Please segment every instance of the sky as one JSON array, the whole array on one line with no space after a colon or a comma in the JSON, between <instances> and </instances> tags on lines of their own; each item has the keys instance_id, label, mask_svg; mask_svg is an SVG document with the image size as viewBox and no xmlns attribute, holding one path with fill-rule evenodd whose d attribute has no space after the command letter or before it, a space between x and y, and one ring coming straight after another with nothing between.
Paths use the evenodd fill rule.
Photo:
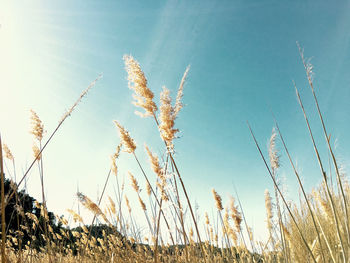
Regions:
<instances>
[{"instance_id":1,"label":"sky","mask_svg":"<svg viewBox=\"0 0 350 263\"><path fill-rule=\"evenodd\" d=\"M182 100L186 104L175 123L180 132L180 138L175 140L176 159L192 202L197 204L201 217L205 211L213 214L214 204L210 189L215 188L226 202L236 186L248 223L260 239L266 237L264 197L265 189L273 190L273 184L255 146L246 123L249 122L265 155L274 123L271 110L276 117L290 152L308 190L320 183L321 175L293 85L293 80L300 92L325 163L329 163L325 142L296 42L298 42L314 66L314 82L321 109L337 155L345 171L350 159L350 143L347 133L349 129L350 69L350 2L341 0L335 3L328 1L241 1L237 0L167 1L0 1L0 126L1 138L10 148L15 157L17 178L21 176L33 159L32 149L33 137L30 132L30 109L35 110L45 125L47 139L66 110L72 105L79 95L100 73L103 77L70 116L44 151L45 188L49 210L67 215L66 209L77 209L76 188L95 200L102 190L110 165L110 156L120 141L113 120L117 120L128 129L138 145L136 152L146 170L152 175L143 146L146 142L157 154L164 151L158 131L152 119L139 117L133 113L136 109L132 103L132 92L128 87L122 56L129 53L138 60L148 80L148 86L155 94L155 101L159 104L159 94L163 85L170 89L174 98L186 66L191 65ZM125 178L127 194L134 203L135 210L139 210L135 195L128 183L127 171L131 171L144 189L144 181L133 157L124 152L118 162L120 179ZM282 163L278 175L290 200L297 200L298 192L296 181L280 142L276 141ZM27 180L28 192L40 201L41 195L38 170L35 165ZM106 194L114 197L115 181L110 181ZM8 173L13 175L11 163L7 162Z\"/></svg>"}]
</instances>

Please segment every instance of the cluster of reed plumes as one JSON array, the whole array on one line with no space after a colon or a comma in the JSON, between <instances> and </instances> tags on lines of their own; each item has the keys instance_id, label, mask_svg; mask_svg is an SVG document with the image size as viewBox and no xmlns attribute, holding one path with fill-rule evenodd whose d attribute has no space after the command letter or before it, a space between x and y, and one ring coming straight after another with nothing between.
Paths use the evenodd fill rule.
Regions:
<instances>
[{"instance_id":1,"label":"cluster of reed plumes","mask_svg":"<svg viewBox=\"0 0 350 263\"><path fill-rule=\"evenodd\" d=\"M164 87L160 95L160 103L159 108L154 100L154 95L147 85L147 80L138 62L131 55L124 56L125 67L128 74L128 86L133 91L134 105L144 110L136 113L144 117L150 117L159 131L160 137L164 144L164 151L158 156L145 144L143 154L147 154L152 174L147 174L138 157L141 152L131 134L120 122L114 120L121 142L111 156L111 166L100 197L96 203L82 193L77 193L79 201L93 214L93 221L88 225L77 211L68 210L75 223L82 226L71 230L67 221L64 217L56 217L61 226L54 229L50 224L45 199L44 177L42 161L43 150L64 121L96 81L82 94L72 108L65 115L47 141L43 144L44 127L37 114L32 111L33 131L36 143L33 149L35 159L20 181L16 181L14 157L6 145L1 146L0 137L1 169L3 181L3 158L13 163L12 189L5 197L3 187L1 199L3 216L7 203L13 198L17 200L17 190L34 164L38 164L42 187L42 204L38 204L41 214L25 213L21 219L21 228L14 231L6 231L6 222L2 216L2 262L176 262L350 262L350 245L348 203L350 196L349 185L336 160L314 90L312 79L312 66L304 59L302 50L300 51L322 126L333 165L334 175L326 174L302 101L297 90L297 97L301 107L314 148L323 181L321 185L314 188L311 194L306 193L295 165L286 145L277 121L271 136L266 159L248 123L252 136L274 186L273 196L267 189L265 193L266 220L269 236L263 241L255 240L253 231L248 225L237 193L235 198L231 195L225 207L219 193L213 188L212 192L217 212L216 220L212 219L205 213L203 223L192 204L176 161L174 141L179 130L175 126L175 121L183 106L182 99L186 79L189 72L187 67L180 83L175 103L172 103L169 90ZM121 154L126 154L133 158L145 182L143 193L136 176L129 171L129 182L139 202L141 212L147 227L146 231L139 226L135 217L135 207L131 207L124 185L118 174L118 159ZM287 200L278 178L281 152L277 152L277 141L282 145L292 167L300 188L301 195L299 204L293 203ZM111 176L116 180L117 187L115 200L108 196L108 202L102 207L105 190ZM41 228L43 244L39 249L33 245L36 239L35 230ZM31 237L31 241L23 242L24 234ZM16 207L21 212L20 201Z\"/></svg>"}]
</instances>

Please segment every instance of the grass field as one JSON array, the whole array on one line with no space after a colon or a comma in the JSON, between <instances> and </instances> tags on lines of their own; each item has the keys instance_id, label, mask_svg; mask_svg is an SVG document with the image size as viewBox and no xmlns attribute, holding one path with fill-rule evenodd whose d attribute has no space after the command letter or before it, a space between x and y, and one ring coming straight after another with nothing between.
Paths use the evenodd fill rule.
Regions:
<instances>
[{"instance_id":1,"label":"grass field","mask_svg":"<svg viewBox=\"0 0 350 263\"><path fill-rule=\"evenodd\" d=\"M45 200L43 162L41 157L47 145L59 130L63 122L71 115L82 99L99 78L94 81L81 95L60 121L56 129L50 134L43 136L43 125L38 115L32 110L32 133L36 141L33 151L35 157L32 164L16 183L12 182L9 191L5 192L4 169L3 162L15 165L14 157L6 144L1 144L1 219L2 233L1 252L2 262L187 262L350 262L349 202L350 194L349 184L337 161L326 125L319 107L312 80L312 66L306 62L301 51L306 74L318 113L331 161L333 174L326 172L319 153L301 98L296 87L297 96L315 152L323 181L321 185L315 185L311 193L305 192L304 187L277 122L272 132L268 149L261 149L252 129L248 126L261 158L266 166L266 175L270 177L274 185L274 192L265 191L266 217L266 225L269 235L264 242L254 239L254 235L244 216L244 210L238 197L231 197L227 206L223 204L220 194L213 189L212 193L216 204L217 221L211 222L207 214L201 215L205 222L199 220L195 209L188 196L188 190L181 177L181 164L176 161L173 142L178 132L175 122L183 106L182 99L186 78L190 69L186 69L180 84L176 98L172 101L169 90L164 87L160 96L161 101L159 106L154 101L154 93L148 88L146 78L138 62L132 56L124 56L125 67L128 75L129 88L133 90L134 105L142 110L138 114L154 123L155 133L164 143L163 156L158 156L146 145L144 153L148 155L149 163L140 163L132 133L127 130L127 124L115 122L120 138L120 144L112 155L110 172L105 185L112 179L117 182L116 199L108 198L108 205L102 207L100 203L103 198L107 199L103 190L97 204L83 193L78 193L79 200L94 216L94 220L88 225L77 211L69 210L76 223L82 227L72 229L65 218L57 218L56 224L60 227L52 227ZM133 213L136 208L131 206L118 176L118 159L121 154L125 154L136 160L146 181L146 191L141 193L139 184L133 174L129 173L129 182L138 199L148 228L148 235L141 235ZM18 194L19 190L33 165L38 165L41 177L43 203L36 203L36 212L25 212ZM288 159L300 188L300 200L293 202L286 199L278 179L279 157L284 154ZM11 201L15 203L18 214L10 219L16 221L20 229L8 229L9 222L5 222L5 208ZM102 224L98 233L92 227L96 222L96 218ZM155 174L146 174L144 167L150 165ZM150 179L156 177L158 182L154 185L150 185ZM279 152L275 149L278 142L281 146ZM38 232L40 232L41 240L38 246Z\"/></svg>"}]
</instances>

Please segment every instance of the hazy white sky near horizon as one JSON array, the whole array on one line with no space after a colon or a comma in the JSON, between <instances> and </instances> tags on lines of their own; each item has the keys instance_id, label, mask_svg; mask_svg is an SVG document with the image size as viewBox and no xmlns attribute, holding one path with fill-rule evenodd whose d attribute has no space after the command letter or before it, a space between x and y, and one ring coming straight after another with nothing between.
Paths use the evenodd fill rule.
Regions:
<instances>
[{"instance_id":1,"label":"hazy white sky near horizon","mask_svg":"<svg viewBox=\"0 0 350 263\"><path fill-rule=\"evenodd\" d=\"M213 186L227 201L227 194L233 194L233 182L237 187L249 224L253 226L258 236L263 236L265 224L264 189L273 187L251 138L245 122L250 122L265 153L273 124L270 109L275 113L292 155L309 189L321 180L301 111L296 100L292 83L294 79L302 95L319 143L324 151L324 142L296 44L297 40L305 49L305 55L313 58L317 93L334 143L338 139L337 153L344 166L348 167L350 142L348 137L350 109L349 104L350 92L349 57L350 18L348 1L339 1L335 4L324 1L170 1L1 1L0 6L0 129L2 138L10 147L16 159L18 178L32 160L29 109L34 109L42 120L49 135L65 112L93 79L103 72L103 77L68 119L44 153L45 185L49 209L59 214L66 214L66 208L76 208L75 195L78 183L81 191L94 199L101 190L110 165L109 157L119 142L118 136L112 120L117 119L128 129L138 145L137 153L147 170L151 174L143 146L146 142L157 154L163 151L158 131L151 119L141 119L134 114L135 107L131 103L131 92L128 88L122 58L123 54L131 54L139 61L158 100L162 85L168 86L174 96L186 66L190 64L191 68L185 88L184 107L175 125L181 130L181 138L175 141L178 162L192 200L197 202L202 216L203 211L213 212L214 202L210 191ZM124 153L120 161L120 178L126 177L127 193L135 203L135 210L139 210L126 175L128 170L133 171L143 189L144 181L133 159ZM295 181L285 154L281 152L281 177L286 183L290 199L298 195ZM29 193L40 200L40 188L37 167L29 175L28 187ZM114 196L112 180L107 189L107 195ZM328 163L328 157L325 151L322 158Z\"/></svg>"}]
</instances>

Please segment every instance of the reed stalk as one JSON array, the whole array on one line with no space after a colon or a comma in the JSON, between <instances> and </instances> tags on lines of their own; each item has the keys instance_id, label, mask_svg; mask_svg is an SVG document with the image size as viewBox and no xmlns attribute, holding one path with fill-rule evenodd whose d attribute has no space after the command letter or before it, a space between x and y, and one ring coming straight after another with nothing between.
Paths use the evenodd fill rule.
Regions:
<instances>
[{"instance_id":1,"label":"reed stalk","mask_svg":"<svg viewBox=\"0 0 350 263\"><path fill-rule=\"evenodd\" d=\"M283 137L280 129L276 119L274 117L275 124L285 151L287 155L289 161L291 165L298 182L299 186L301 190L306 203L312 219L313 225L316 231L318 240L320 245L321 253L323 261L325 262L325 258L323 250L323 248L319 231L316 224L315 217L313 210L311 207L310 203L302 183L298 172L291 157L288 149L285 142L284 137Z\"/></svg>"},{"instance_id":2,"label":"reed stalk","mask_svg":"<svg viewBox=\"0 0 350 263\"><path fill-rule=\"evenodd\" d=\"M332 159L336 172L337 183L338 183L340 190L342 198L343 204L343 208L345 212L345 225L347 236L348 245L350 245L350 230L349 221L348 206L342 183L339 169L334 153L330 144L330 137L327 132L324 120L319 105L317 97L315 92L311 74L312 74L312 66L310 63L306 63L303 53L303 51L298 43L297 44L299 49L299 53L301 57L306 73L309 85L311 89L314 100L317 110L322 126L324 134L330 154L331 154Z\"/></svg>"},{"instance_id":3,"label":"reed stalk","mask_svg":"<svg viewBox=\"0 0 350 263\"><path fill-rule=\"evenodd\" d=\"M72 106L64 115L61 119L56 127L50 135L46 142L45 142L41 148L39 154L38 152L38 156L41 155L44 150L55 135L60 128L64 122L72 113L77 106L81 101L87 94L90 89L95 86L96 82L102 78L102 75L100 75L92 82L91 82L89 86L81 93L79 97ZM35 158L31 163L20 180L16 186L16 189L12 190L12 191L9 195L7 202L5 205L6 206L7 204L11 199L15 193L19 188L19 187L26 178L34 165L37 159L36 156Z\"/></svg>"},{"instance_id":4,"label":"reed stalk","mask_svg":"<svg viewBox=\"0 0 350 263\"><path fill-rule=\"evenodd\" d=\"M334 202L331 191L330 190L328 184L326 175L320 156L317 146L315 142L314 138L304 107L299 93L298 90L294 84L298 100L299 103L303 113L307 126L310 137L312 141L313 146L317 159L320 168L324 183L326 187L327 196L330 202L333 218L335 222L336 226L337 235L340 242L341 248L343 255L343 262L346 263L347 261L347 256L345 252L345 249L343 241L341 237L339 224Z\"/></svg>"},{"instance_id":5,"label":"reed stalk","mask_svg":"<svg viewBox=\"0 0 350 263\"><path fill-rule=\"evenodd\" d=\"M266 169L267 169L272 180L288 211L290 216L293 221L302 240L311 256L314 263L316 263L317 262L304 236L299 227L293 214L290 209L288 204L283 195L274 177L273 176L262 152L253 132L248 122L247 123L248 127L252 136L256 146L265 165Z\"/></svg>"}]
</instances>

